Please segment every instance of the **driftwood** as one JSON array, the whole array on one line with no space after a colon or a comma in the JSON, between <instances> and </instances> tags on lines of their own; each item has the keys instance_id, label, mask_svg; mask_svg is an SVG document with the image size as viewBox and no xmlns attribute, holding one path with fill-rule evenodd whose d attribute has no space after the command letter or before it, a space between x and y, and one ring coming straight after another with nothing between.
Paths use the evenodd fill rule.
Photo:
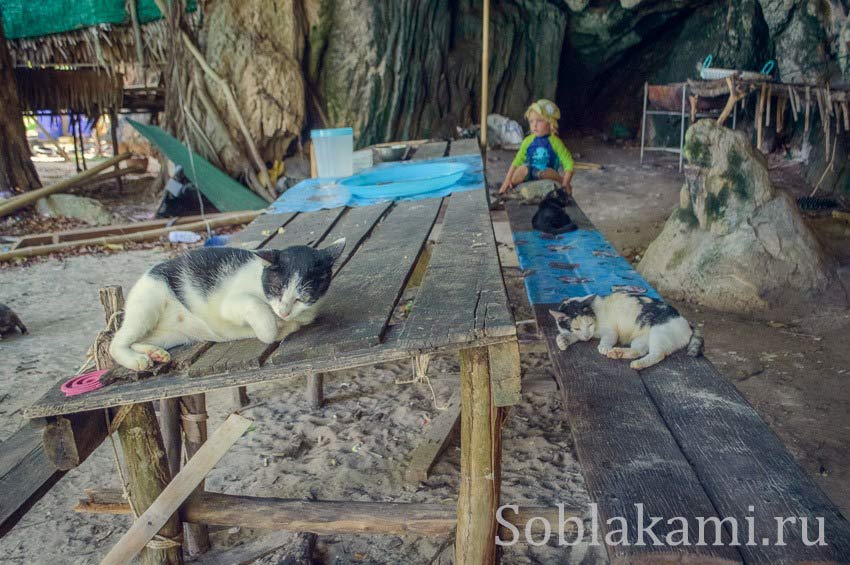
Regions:
<instances>
[{"instance_id":1,"label":"driftwood","mask_svg":"<svg viewBox=\"0 0 850 565\"><path fill-rule=\"evenodd\" d=\"M9 260L21 257L34 257L84 246L94 246L135 242L153 241L176 230L193 231L205 231L207 227L211 228L248 223L262 213L261 211L232 212L213 219L135 233L101 237L68 242L17 249L0 254L0 261Z\"/></svg>"},{"instance_id":2,"label":"driftwood","mask_svg":"<svg viewBox=\"0 0 850 565\"><path fill-rule=\"evenodd\" d=\"M112 158L68 179L59 182L49 186L27 192L12 198L7 201L0 204L0 218L35 203L39 199L68 189L77 186L83 182L90 179L102 171L118 163L131 157L131 153L123 153Z\"/></svg>"}]
</instances>

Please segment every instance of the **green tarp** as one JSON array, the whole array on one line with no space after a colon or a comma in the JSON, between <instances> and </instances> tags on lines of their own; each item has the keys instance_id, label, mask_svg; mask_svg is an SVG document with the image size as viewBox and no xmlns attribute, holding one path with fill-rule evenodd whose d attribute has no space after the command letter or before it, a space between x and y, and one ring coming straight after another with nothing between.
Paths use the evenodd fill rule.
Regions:
<instances>
[{"instance_id":1,"label":"green tarp","mask_svg":"<svg viewBox=\"0 0 850 565\"><path fill-rule=\"evenodd\" d=\"M249 210L260 210L266 208L268 204L265 200L220 170L196 153L190 151L176 139L157 126L142 124L133 120L127 120L130 124L159 149L174 163L183 167L184 173L218 210L222 212Z\"/></svg>"},{"instance_id":2,"label":"green tarp","mask_svg":"<svg viewBox=\"0 0 850 565\"><path fill-rule=\"evenodd\" d=\"M130 20L125 4L125 0L0 0L0 13L6 38L11 39L40 36L71 31L101 24L128 24ZM141 23L146 23L160 18L161 14L153 0L135 0L137 4L138 15ZM187 11L193 11L196 6L196 0L190 0L187 4Z\"/></svg>"}]
</instances>

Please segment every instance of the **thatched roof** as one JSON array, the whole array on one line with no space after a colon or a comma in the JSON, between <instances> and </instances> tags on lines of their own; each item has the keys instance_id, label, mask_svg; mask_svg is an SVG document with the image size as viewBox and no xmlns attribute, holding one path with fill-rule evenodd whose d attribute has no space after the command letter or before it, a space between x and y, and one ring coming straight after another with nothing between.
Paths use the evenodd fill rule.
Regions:
<instances>
[{"instance_id":1,"label":"thatched roof","mask_svg":"<svg viewBox=\"0 0 850 565\"><path fill-rule=\"evenodd\" d=\"M20 68L15 71L18 92L23 112L50 111L54 113L69 112L95 117L108 110L122 107L123 83L121 75L92 69L65 70L51 69L26 69Z\"/></svg>"}]
</instances>

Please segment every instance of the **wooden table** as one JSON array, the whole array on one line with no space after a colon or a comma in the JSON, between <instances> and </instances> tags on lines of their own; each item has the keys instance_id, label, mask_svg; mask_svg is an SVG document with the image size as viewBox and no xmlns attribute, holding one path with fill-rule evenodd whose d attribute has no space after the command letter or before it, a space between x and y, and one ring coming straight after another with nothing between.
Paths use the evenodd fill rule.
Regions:
<instances>
[{"instance_id":1,"label":"wooden table","mask_svg":"<svg viewBox=\"0 0 850 565\"><path fill-rule=\"evenodd\" d=\"M520 401L519 355L514 324L504 288L483 182L481 188L441 198L259 217L234 239L233 245L245 248L280 248L300 244L321 247L343 236L348 241L317 321L281 342L270 346L255 340L195 345L175 349L169 371L135 381L125 379L84 395L66 397L56 385L24 413L27 418L40 419L55 439L46 450L77 464L104 436L102 410L127 405L149 405L153 400L178 399L184 414L199 414L183 421L184 433L197 447L206 437L204 394L210 391L296 377L314 377L323 373L388 361L413 360L435 352L459 351L461 362L461 482L457 511L457 563L485 563L494 561L495 511L499 504L500 460L500 432L507 407ZM333 531L426 532L436 505L374 504L375 522L357 530L348 523L336 528L325 519L304 517L296 527L277 521L279 528L328 533ZM250 506L264 500L208 493L183 509L183 513L214 523L212 508ZM412 273L424 270L411 313L403 323L391 323L392 315ZM450 156L479 152L476 140L452 142ZM441 157L446 150L446 142L427 144L416 152L423 157ZM163 427L166 449L173 458L175 440L178 455L180 431ZM149 562L168 562L165 550L159 551ZM163 410L179 411L176 401L162 402ZM131 472L131 491L144 478ZM430 236L433 243L429 253L423 253ZM156 469L156 461L139 462Z\"/></svg>"}]
</instances>

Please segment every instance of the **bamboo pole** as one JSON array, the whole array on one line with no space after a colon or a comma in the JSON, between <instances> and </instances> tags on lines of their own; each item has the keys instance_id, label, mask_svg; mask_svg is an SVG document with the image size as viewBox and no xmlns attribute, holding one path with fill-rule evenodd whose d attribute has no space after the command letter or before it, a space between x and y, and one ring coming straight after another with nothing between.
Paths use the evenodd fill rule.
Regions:
<instances>
[{"instance_id":1,"label":"bamboo pole","mask_svg":"<svg viewBox=\"0 0 850 565\"><path fill-rule=\"evenodd\" d=\"M316 373L308 376L307 392L306 396L311 409L314 411L320 409L324 401L323 390L323 375L320 373Z\"/></svg>"},{"instance_id":2,"label":"bamboo pole","mask_svg":"<svg viewBox=\"0 0 850 565\"><path fill-rule=\"evenodd\" d=\"M72 187L77 186L82 182L89 179L104 170L118 163L131 157L131 153L123 153L93 167L70 178L46 187L26 192L7 201L0 204L0 217L5 216L34 203L39 199L65 190Z\"/></svg>"},{"instance_id":3,"label":"bamboo pole","mask_svg":"<svg viewBox=\"0 0 850 565\"><path fill-rule=\"evenodd\" d=\"M794 121L796 122L798 118L798 111L795 96L794 90L789 84L787 88L788 89L788 93L790 101L791 108Z\"/></svg>"},{"instance_id":4,"label":"bamboo pole","mask_svg":"<svg viewBox=\"0 0 850 565\"><path fill-rule=\"evenodd\" d=\"M764 112L766 92L767 90L767 85L763 82L761 89L757 107L756 121L757 137L757 141L756 148L761 151L763 131Z\"/></svg>"},{"instance_id":5,"label":"bamboo pole","mask_svg":"<svg viewBox=\"0 0 850 565\"><path fill-rule=\"evenodd\" d=\"M482 49L481 72L482 73L480 122L481 126L480 141L481 145L486 151L487 143L487 121L489 97L489 31L490 9L490 0L484 0L483 6L482 23Z\"/></svg>"},{"instance_id":6,"label":"bamboo pole","mask_svg":"<svg viewBox=\"0 0 850 565\"><path fill-rule=\"evenodd\" d=\"M809 86L806 86L805 91L805 113L804 134L808 134L810 127L810 110L811 94L811 90Z\"/></svg>"},{"instance_id":7,"label":"bamboo pole","mask_svg":"<svg viewBox=\"0 0 850 565\"><path fill-rule=\"evenodd\" d=\"M20 257L30 257L39 256L83 246L115 244L150 241L155 240L176 230L191 231L205 231L207 227L211 228L248 223L263 212L257 211L237 212L219 218L129 234L117 235L46 245L16 249L5 253L0 253L0 261L8 260Z\"/></svg>"},{"instance_id":8,"label":"bamboo pole","mask_svg":"<svg viewBox=\"0 0 850 565\"><path fill-rule=\"evenodd\" d=\"M491 564L496 562L496 547L494 542L497 531L496 512L499 506L501 470L501 428L504 411L493 404L489 366L489 353L486 347L464 349L460 352L461 366L461 472L457 511L457 528L455 548L455 561L456 565Z\"/></svg>"}]
</instances>

